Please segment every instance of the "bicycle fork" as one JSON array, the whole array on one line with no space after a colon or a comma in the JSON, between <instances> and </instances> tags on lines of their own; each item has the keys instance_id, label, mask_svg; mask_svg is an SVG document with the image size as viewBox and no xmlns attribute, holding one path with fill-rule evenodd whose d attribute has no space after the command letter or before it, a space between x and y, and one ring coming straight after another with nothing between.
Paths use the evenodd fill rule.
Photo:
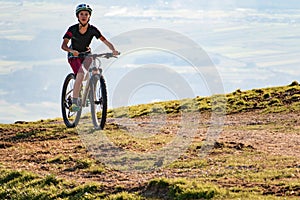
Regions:
<instances>
[{"instance_id":1,"label":"bicycle fork","mask_svg":"<svg viewBox=\"0 0 300 200\"><path fill-rule=\"evenodd\" d=\"M81 103L82 107L88 107L89 105L89 101L88 103L89 99L88 97L89 93L89 90L90 78L88 78L85 83L84 85L82 82L82 99Z\"/></svg>"}]
</instances>

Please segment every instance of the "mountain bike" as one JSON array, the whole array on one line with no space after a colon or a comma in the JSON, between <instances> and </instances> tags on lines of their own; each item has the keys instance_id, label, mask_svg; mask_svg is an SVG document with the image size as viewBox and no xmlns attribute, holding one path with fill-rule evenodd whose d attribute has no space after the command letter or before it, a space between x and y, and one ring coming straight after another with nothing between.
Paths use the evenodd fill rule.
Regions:
<instances>
[{"instance_id":1,"label":"mountain bike","mask_svg":"<svg viewBox=\"0 0 300 200\"><path fill-rule=\"evenodd\" d=\"M107 94L106 83L102 73L101 62L100 58L106 58L108 59L113 57L116 58L112 53L95 54L85 53L80 53L78 57L88 58L89 57L93 59L84 77L84 81L81 85L78 101L79 107L80 105L80 110L76 112L71 110L70 108L72 104L73 96L73 90L75 82L76 76L73 72L67 75L64 81L61 98L61 106L62 114L65 125L69 128L73 128L77 126L79 122L82 112L82 108L90 106L91 115L93 124L95 129L103 129L105 125L106 121L107 109Z\"/></svg>"}]
</instances>

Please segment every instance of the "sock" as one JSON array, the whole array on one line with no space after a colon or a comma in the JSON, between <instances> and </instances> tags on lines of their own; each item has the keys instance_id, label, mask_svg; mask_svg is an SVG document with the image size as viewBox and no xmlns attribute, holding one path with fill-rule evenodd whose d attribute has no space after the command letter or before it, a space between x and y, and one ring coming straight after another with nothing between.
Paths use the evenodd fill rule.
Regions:
<instances>
[{"instance_id":1,"label":"sock","mask_svg":"<svg viewBox=\"0 0 300 200\"><path fill-rule=\"evenodd\" d=\"M78 105L78 98L73 98L73 99L72 103Z\"/></svg>"}]
</instances>

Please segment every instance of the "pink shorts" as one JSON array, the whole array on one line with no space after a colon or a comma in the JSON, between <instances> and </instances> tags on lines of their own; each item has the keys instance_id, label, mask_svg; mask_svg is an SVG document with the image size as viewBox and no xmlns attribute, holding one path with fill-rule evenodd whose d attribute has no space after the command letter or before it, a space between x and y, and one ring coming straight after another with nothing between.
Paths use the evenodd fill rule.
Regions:
<instances>
[{"instance_id":1,"label":"pink shorts","mask_svg":"<svg viewBox=\"0 0 300 200\"><path fill-rule=\"evenodd\" d=\"M82 70L82 66L84 66L86 70L88 69L92 61L92 58L88 57L89 58L85 58L71 57L73 58L69 58L68 61L74 73L75 74L80 73L84 73L83 68Z\"/></svg>"}]
</instances>

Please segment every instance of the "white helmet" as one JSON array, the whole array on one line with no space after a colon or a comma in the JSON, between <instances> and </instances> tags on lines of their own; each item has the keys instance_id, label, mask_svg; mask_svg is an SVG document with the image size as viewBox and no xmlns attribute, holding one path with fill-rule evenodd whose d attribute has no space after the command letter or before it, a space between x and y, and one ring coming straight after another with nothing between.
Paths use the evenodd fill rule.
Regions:
<instances>
[{"instance_id":1,"label":"white helmet","mask_svg":"<svg viewBox=\"0 0 300 200\"><path fill-rule=\"evenodd\" d=\"M92 12L92 8L87 4L79 4L76 8L76 16L78 16L79 12L82 11L88 11L91 16Z\"/></svg>"}]
</instances>

